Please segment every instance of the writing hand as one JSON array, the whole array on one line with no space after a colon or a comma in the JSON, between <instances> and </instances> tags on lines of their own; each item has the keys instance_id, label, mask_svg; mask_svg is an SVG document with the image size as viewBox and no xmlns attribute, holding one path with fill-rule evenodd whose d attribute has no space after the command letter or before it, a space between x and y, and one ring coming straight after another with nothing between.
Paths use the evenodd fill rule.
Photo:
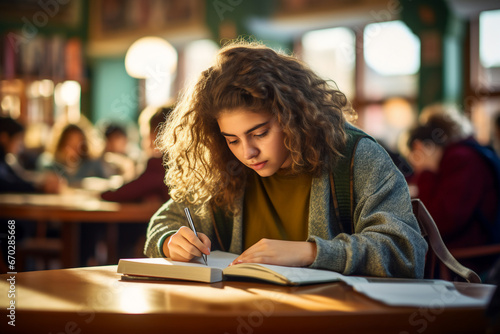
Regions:
<instances>
[{"instance_id":1,"label":"writing hand","mask_svg":"<svg viewBox=\"0 0 500 334\"><path fill-rule=\"evenodd\" d=\"M174 261L188 261L195 257L201 257L202 253L208 255L210 254L211 240L204 234L198 232L198 238L190 228L184 226L166 240L163 246L164 253Z\"/></svg>"},{"instance_id":2,"label":"writing hand","mask_svg":"<svg viewBox=\"0 0 500 334\"><path fill-rule=\"evenodd\" d=\"M316 256L316 244L312 242L288 241L269 239L262 239L245 251L232 262L231 265L241 263L255 263L270 264L288 266L308 266L313 262Z\"/></svg>"}]
</instances>

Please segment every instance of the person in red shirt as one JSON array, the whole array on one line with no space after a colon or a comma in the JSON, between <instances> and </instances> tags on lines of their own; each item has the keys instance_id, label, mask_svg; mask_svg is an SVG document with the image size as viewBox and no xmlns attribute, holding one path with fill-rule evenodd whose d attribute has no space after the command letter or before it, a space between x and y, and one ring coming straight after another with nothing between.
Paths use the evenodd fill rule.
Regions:
<instances>
[{"instance_id":1,"label":"person in red shirt","mask_svg":"<svg viewBox=\"0 0 500 334\"><path fill-rule=\"evenodd\" d=\"M172 108L170 107L162 107L155 110L152 115L146 109L146 113L141 114L140 120L142 129L146 126L146 135L143 141L143 145L149 157L146 167L143 173L135 179L113 191L107 191L101 194L102 199L109 201L120 202L132 202L155 201L160 204L166 202L170 197L168 193L168 187L164 184L165 170L163 166L161 152L155 148L155 141L157 134L158 127L166 118Z\"/></svg>"},{"instance_id":2,"label":"person in red shirt","mask_svg":"<svg viewBox=\"0 0 500 334\"><path fill-rule=\"evenodd\" d=\"M467 143L475 140L472 136L472 127L468 119L455 108L447 105L437 104L425 108L420 115L419 124L409 131L407 145L409 150L408 159L414 170L414 175L408 182L416 186L413 196L421 199L434 219L445 243L450 250L474 246L484 245L493 242L483 224L488 223L493 223L496 217L498 189L496 189L493 171L484 158L473 148ZM472 261L460 260L463 264L478 272L482 272L490 268L495 260L488 257Z\"/></svg>"}]
</instances>

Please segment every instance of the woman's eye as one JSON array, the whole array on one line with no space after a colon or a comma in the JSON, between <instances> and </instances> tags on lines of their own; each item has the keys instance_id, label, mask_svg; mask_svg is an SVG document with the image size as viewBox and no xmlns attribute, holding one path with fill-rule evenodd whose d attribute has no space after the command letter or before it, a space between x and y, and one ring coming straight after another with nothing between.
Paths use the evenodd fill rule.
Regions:
<instances>
[{"instance_id":1,"label":"woman's eye","mask_svg":"<svg viewBox=\"0 0 500 334\"><path fill-rule=\"evenodd\" d=\"M239 140L234 140L232 141L228 141L228 144L233 145L237 143L238 141Z\"/></svg>"},{"instance_id":2,"label":"woman's eye","mask_svg":"<svg viewBox=\"0 0 500 334\"><path fill-rule=\"evenodd\" d=\"M256 134L255 137L261 138L266 136L268 134L269 130L267 130L259 134Z\"/></svg>"}]
</instances>

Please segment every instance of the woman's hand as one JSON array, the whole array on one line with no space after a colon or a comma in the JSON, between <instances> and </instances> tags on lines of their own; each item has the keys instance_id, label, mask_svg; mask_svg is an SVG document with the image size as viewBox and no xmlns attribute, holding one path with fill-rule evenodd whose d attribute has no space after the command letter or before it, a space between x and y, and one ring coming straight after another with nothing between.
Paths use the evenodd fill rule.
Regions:
<instances>
[{"instance_id":1,"label":"woman's hand","mask_svg":"<svg viewBox=\"0 0 500 334\"><path fill-rule=\"evenodd\" d=\"M183 226L174 234L165 240L163 247L163 251L165 255L175 261L182 261L186 262L195 257L201 257L202 253L208 255L210 254L211 241L209 239L205 234L197 232L198 236L197 238L192 230L185 226Z\"/></svg>"},{"instance_id":2,"label":"woman's hand","mask_svg":"<svg viewBox=\"0 0 500 334\"><path fill-rule=\"evenodd\" d=\"M257 263L278 265L287 266L307 266L314 262L316 255L316 244L313 242L288 241L269 239L262 239L245 251L232 262L231 265L242 263Z\"/></svg>"}]
</instances>

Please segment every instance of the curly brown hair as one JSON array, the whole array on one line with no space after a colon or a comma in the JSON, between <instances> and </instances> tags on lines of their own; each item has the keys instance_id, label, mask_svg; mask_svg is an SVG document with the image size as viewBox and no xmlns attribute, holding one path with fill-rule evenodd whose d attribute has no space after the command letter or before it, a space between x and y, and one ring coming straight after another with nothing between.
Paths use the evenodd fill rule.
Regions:
<instances>
[{"instance_id":1,"label":"curly brown hair","mask_svg":"<svg viewBox=\"0 0 500 334\"><path fill-rule=\"evenodd\" d=\"M317 175L336 161L345 143L344 113L354 114L346 96L338 90L332 88L296 58L282 54L260 44L239 41L225 46L218 52L215 64L203 72L196 83L182 97L158 136L157 144L164 154L167 171L165 179L174 200L197 204L211 203L235 212L235 200L244 188L247 174L250 170L234 157L220 131L217 120L221 113L243 108L252 112L267 112L276 118L284 133L285 145L291 156L291 171L295 173L305 172Z\"/></svg>"}]
</instances>

